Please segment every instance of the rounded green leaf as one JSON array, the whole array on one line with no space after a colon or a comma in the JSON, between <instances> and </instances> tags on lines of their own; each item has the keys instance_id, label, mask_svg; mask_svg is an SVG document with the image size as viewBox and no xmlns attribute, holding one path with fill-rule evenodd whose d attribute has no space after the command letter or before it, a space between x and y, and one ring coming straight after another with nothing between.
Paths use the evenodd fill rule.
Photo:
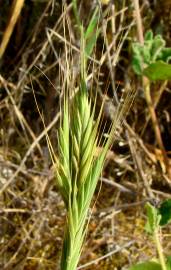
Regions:
<instances>
[{"instance_id":1,"label":"rounded green leaf","mask_svg":"<svg viewBox=\"0 0 171 270\"><path fill-rule=\"evenodd\" d=\"M143 74L148 77L151 81L162 80L167 80L171 79L171 64L168 64L162 61L158 61L156 62L151 64L146 68L143 70Z\"/></svg>"},{"instance_id":2,"label":"rounded green leaf","mask_svg":"<svg viewBox=\"0 0 171 270\"><path fill-rule=\"evenodd\" d=\"M131 267L129 270L162 270L162 268L160 264L155 262L150 261L148 262L141 263Z\"/></svg>"}]
</instances>

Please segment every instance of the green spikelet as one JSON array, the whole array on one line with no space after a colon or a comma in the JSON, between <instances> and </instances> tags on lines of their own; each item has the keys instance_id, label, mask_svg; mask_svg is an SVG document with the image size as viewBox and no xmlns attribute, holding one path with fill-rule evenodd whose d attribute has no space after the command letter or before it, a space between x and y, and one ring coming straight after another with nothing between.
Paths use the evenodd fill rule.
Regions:
<instances>
[{"instance_id":1,"label":"green spikelet","mask_svg":"<svg viewBox=\"0 0 171 270\"><path fill-rule=\"evenodd\" d=\"M116 129L122 122L133 98L130 94L125 100L125 104L118 106L108 137L104 143L101 153L97 157L97 148L99 141L98 134L98 128L101 118L102 108L98 118L95 122L95 105L92 105L89 99L86 83L85 62L86 62L84 53L81 55L81 84L79 90L70 102L66 94L64 100L64 104L63 115L58 135L59 152L59 156L56 168L57 168L57 183L65 204L67 212L66 224L61 261L61 270L76 270L80 256L82 246L86 230L87 218L87 214L99 177L101 173L108 149L110 148L114 138ZM83 47L81 52L84 52L84 40L82 40Z\"/></svg>"}]
</instances>

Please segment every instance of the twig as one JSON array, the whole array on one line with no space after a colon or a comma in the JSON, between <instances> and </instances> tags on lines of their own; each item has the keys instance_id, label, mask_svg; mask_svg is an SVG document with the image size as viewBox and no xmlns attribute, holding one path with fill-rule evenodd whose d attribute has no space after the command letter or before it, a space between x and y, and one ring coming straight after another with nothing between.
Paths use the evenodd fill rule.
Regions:
<instances>
[{"instance_id":1,"label":"twig","mask_svg":"<svg viewBox=\"0 0 171 270\"><path fill-rule=\"evenodd\" d=\"M0 45L0 59L1 59L5 51L11 36L15 25L20 14L23 6L24 4L24 0L14 0L12 6L12 14L9 22L4 33L2 41Z\"/></svg>"},{"instance_id":2,"label":"twig","mask_svg":"<svg viewBox=\"0 0 171 270\"><path fill-rule=\"evenodd\" d=\"M133 0L135 11L135 16L137 24L137 29L139 42L143 45L144 44L143 29L141 17L139 4L139 0Z\"/></svg>"},{"instance_id":3,"label":"twig","mask_svg":"<svg viewBox=\"0 0 171 270\"><path fill-rule=\"evenodd\" d=\"M102 181L103 182L107 184L117 188L118 189L122 192L131 193L129 194L134 194L136 193L131 190L125 187L124 186L113 181L103 177L100 178Z\"/></svg>"},{"instance_id":4,"label":"twig","mask_svg":"<svg viewBox=\"0 0 171 270\"><path fill-rule=\"evenodd\" d=\"M97 264L98 262L107 258L111 256L116 253L120 252L124 249L129 247L135 243L135 240L131 240L133 241L130 241L124 245L113 250L103 256L100 257L85 264L80 266L80 267L77 268L77 270L79 270L87 267L93 264Z\"/></svg>"},{"instance_id":5,"label":"twig","mask_svg":"<svg viewBox=\"0 0 171 270\"><path fill-rule=\"evenodd\" d=\"M41 139L45 136L46 136L47 132L55 125L59 118L60 114L59 112L54 118L52 122L48 125L46 129L43 130L43 131L36 139L31 145L27 152L26 153L23 159L18 168L12 176L6 183L6 185L5 183L0 191L0 195L7 189L10 184L12 184L15 179L15 178L22 169L28 158Z\"/></svg>"},{"instance_id":6,"label":"twig","mask_svg":"<svg viewBox=\"0 0 171 270\"><path fill-rule=\"evenodd\" d=\"M130 148L132 155L132 157L136 166L136 171L139 177L143 180L144 186L149 197L151 198L155 197L154 196L152 192L149 184L145 174L144 173L142 167L141 162L138 156L133 143L132 140L132 138L130 138L129 132L128 130L126 131L129 142Z\"/></svg>"},{"instance_id":7,"label":"twig","mask_svg":"<svg viewBox=\"0 0 171 270\"><path fill-rule=\"evenodd\" d=\"M153 126L156 137L157 142L161 150L163 157L167 172L169 173L170 169L169 161L167 156L166 152L162 139L160 130L158 121L153 105L150 93L150 85L149 81L146 81L144 87L145 85L145 94L147 103L151 117L153 124Z\"/></svg>"}]
</instances>

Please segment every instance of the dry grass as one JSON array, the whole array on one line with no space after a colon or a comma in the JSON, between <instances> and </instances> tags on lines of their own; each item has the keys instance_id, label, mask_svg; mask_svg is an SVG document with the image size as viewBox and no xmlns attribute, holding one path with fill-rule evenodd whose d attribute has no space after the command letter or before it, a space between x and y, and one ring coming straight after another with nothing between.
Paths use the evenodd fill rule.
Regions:
<instances>
[{"instance_id":1,"label":"dry grass","mask_svg":"<svg viewBox=\"0 0 171 270\"><path fill-rule=\"evenodd\" d=\"M0 209L0 268L4 270L9 269L59 269L65 214L64 205L55 183L55 174L51 162L46 141L46 133L36 107L31 86L32 82L36 97L40 110L44 115L45 122L49 136L56 151L57 147L56 131L59 127L60 121L60 106L63 96L63 83L66 77L66 46L69 58L72 63L73 84L71 90L78 84L79 64L79 50L80 42L77 35L71 4L62 9L61 2L50 1L39 3L32 2L31 6L25 3L22 12L8 46L2 58L0 80ZM139 81L134 75L131 69L130 39L136 39L136 25L131 7L132 2L125 0L123 5L115 4L102 7L103 15L100 22L101 33L97 42L96 52L90 62L87 84L90 89L91 99L95 98L92 89L98 89L96 116L98 116L99 106L105 96L104 113L104 119L101 123L100 133L108 130L116 108L115 89L119 100L122 95L122 89L129 90L130 86L137 91L134 105L127 118L128 122L119 130L120 134L111 149L107 154L102 181L98 184L94 200L96 202L93 208L85 243L80 262L80 269L124 269L133 262L153 257L155 252L153 244L147 241L143 228L145 220L143 212L143 206L145 201L152 198L159 201L170 196L170 179L164 173L164 164L160 150L156 147L147 109ZM163 140L169 155L170 118L169 117L171 108L168 102L170 95L170 83L166 86L154 85L152 96L157 112L159 122L163 130ZM93 8L93 4L84 2L80 11L85 24L90 20L87 15ZM150 7L143 5L142 12L144 27L149 27ZM170 234L164 230L163 240L166 254L170 249ZM1 32L5 30L6 23L0 23ZM5 12L8 8L4 2L1 7ZM162 94L158 99L158 91L162 86Z\"/></svg>"},{"instance_id":2,"label":"dry grass","mask_svg":"<svg viewBox=\"0 0 171 270\"><path fill-rule=\"evenodd\" d=\"M3 36L0 46L0 59L2 58L9 41L13 31L18 18L20 15L22 8L24 4L24 0L14 0L11 9L11 14L10 19L7 25L4 33Z\"/></svg>"}]
</instances>

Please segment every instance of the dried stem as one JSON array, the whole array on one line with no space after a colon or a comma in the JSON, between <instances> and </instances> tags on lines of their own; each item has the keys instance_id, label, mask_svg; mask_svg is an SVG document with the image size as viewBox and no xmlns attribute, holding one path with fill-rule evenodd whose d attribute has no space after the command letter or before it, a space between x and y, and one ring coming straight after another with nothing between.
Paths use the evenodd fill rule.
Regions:
<instances>
[{"instance_id":1,"label":"dried stem","mask_svg":"<svg viewBox=\"0 0 171 270\"><path fill-rule=\"evenodd\" d=\"M12 34L14 27L21 12L22 8L24 4L24 0L14 0L12 6L12 14L10 18L9 22L4 33L2 41L0 45L0 59L1 59L5 51L8 44L10 38Z\"/></svg>"}]
</instances>

